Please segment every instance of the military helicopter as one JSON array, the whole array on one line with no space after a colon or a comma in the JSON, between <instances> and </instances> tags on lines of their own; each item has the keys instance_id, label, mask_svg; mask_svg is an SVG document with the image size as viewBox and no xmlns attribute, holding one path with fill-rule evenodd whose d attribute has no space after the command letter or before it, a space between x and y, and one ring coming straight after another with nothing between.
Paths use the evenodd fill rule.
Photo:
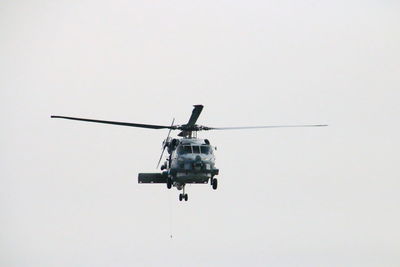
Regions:
<instances>
[{"instance_id":1,"label":"military helicopter","mask_svg":"<svg viewBox=\"0 0 400 267\"><path fill-rule=\"evenodd\" d=\"M57 118L90 122L153 129L169 129L167 137L162 144L162 152L157 165L158 168L166 148L169 155L160 167L162 172L150 173L138 173L138 183L143 184L166 184L168 189L175 187L183 192L179 194L179 201L188 200L188 194L185 193L185 184L202 184L211 183L212 189L216 190L218 186L218 180L214 177L220 173L215 164L214 148L208 139L203 139L197 138L197 131L220 130L249 129L264 128L301 127L315 127L328 126L323 124L313 125L290 125L268 126L223 127L212 127L197 125L196 122L200 115L203 109L203 105L195 105L188 122L181 125L174 125L174 119L170 126L144 124L123 122L109 121L52 115L51 118ZM178 130L182 131L177 135L181 138L170 138L171 130Z\"/></svg>"}]
</instances>

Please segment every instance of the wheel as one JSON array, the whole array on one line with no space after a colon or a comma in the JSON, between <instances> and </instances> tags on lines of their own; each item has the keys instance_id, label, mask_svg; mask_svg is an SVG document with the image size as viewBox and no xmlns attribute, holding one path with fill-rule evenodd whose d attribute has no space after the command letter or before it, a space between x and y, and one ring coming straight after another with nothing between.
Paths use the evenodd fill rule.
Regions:
<instances>
[{"instance_id":1,"label":"wheel","mask_svg":"<svg viewBox=\"0 0 400 267\"><path fill-rule=\"evenodd\" d=\"M212 187L215 191L217 189L218 183L218 181L215 177L212 181Z\"/></svg>"},{"instance_id":2,"label":"wheel","mask_svg":"<svg viewBox=\"0 0 400 267\"><path fill-rule=\"evenodd\" d=\"M184 197L185 201L188 201L188 194L185 194Z\"/></svg>"},{"instance_id":3,"label":"wheel","mask_svg":"<svg viewBox=\"0 0 400 267\"><path fill-rule=\"evenodd\" d=\"M170 189L171 189L172 185L172 181L170 177L168 177L167 180L167 188Z\"/></svg>"},{"instance_id":4,"label":"wheel","mask_svg":"<svg viewBox=\"0 0 400 267\"><path fill-rule=\"evenodd\" d=\"M182 201L183 197L183 194L179 194L179 201Z\"/></svg>"}]
</instances>

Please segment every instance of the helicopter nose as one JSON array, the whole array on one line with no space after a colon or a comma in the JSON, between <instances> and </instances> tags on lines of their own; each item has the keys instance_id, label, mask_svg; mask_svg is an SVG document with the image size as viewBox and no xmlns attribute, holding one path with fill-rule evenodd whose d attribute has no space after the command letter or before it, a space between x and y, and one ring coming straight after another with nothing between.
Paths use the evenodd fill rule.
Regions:
<instances>
[{"instance_id":1,"label":"helicopter nose","mask_svg":"<svg viewBox=\"0 0 400 267\"><path fill-rule=\"evenodd\" d=\"M194 167L197 168L201 168L203 164L201 161L197 161L195 162L194 163Z\"/></svg>"},{"instance_id":2,"label":"helicopter nose","mask_svg":"<svg viewBox=\"0 0 400 267\"><path fill-rule=\"evenodd\" d=\"M204 165L203 164L201 157L198 155L197 155L193 164L195 168L200 168Z\"/></svg>"}]
</instances>

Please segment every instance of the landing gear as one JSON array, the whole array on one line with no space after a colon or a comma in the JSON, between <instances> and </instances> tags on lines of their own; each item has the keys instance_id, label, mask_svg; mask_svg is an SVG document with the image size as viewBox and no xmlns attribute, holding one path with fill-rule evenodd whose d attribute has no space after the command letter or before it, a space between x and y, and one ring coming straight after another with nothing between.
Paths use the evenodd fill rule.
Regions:
<instances>
[{"instance_id":1,"label":"landing gear","mask_svg":"<svg viewBox=\"0 0 400 267\"><path fill-rule=\"evenodd\" d=\"M183 185L183 193L179 194L179 201L186 200L184 201L188 201L188 196L189 195L185 194L185 185Z\"/></svg>"},{"instance_id":2,"label":"landing gear","mask_svg":"<svg viewBox=\"0 0 400 267\"><path fill-rule=\"evenodd\" d=\"M187 201L188 199L188 195L186 194L181 194L183 193L179 194L179 200L181 201L183 200Z\"/></svg>"},{"instance_id":3,"label":"landing gear","mask_svg":"<svg viewBox=\"0 0 400 267\"><path fill-rule=\"evenodd\" d=\"M211 184L213 189L216 190L218 186L218 180L216 178L212 178L211 180Z\"/></svg>"}]
</instances>

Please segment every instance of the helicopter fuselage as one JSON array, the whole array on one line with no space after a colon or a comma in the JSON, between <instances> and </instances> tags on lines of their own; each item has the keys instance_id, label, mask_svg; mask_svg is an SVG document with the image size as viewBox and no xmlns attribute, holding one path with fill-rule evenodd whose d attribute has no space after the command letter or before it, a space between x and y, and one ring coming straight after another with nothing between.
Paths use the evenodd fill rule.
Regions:
<instances>
[{"instance_id":1,"label":"helicopter fuselage","mask_svg":"<svg viewBox=\"0 0 400 267\"><path fill-rule=\"evenodd\" d=\"M176 186L179 190L184 184L193 183L206 183L216 175L218 174L218 170L215 166L215 159L214 150L207 139L187 138L180 139L173 139L170 141L167 140L168 151L170 155L162 167L162 169L168 169L168 175L171 179L173 186Z\"/></svg>"}]
</instances>

